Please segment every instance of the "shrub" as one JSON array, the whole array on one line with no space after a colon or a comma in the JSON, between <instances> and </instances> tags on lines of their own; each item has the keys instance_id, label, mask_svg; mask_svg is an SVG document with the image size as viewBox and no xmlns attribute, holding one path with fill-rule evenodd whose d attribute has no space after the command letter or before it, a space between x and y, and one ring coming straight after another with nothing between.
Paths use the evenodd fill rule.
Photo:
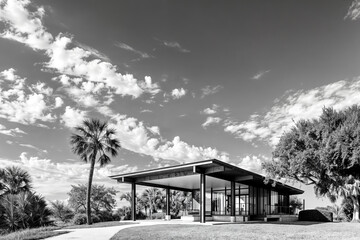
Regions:
<instances>
[{"instance_id":1,"label":"shrub","mask_svg":"<svg viewBox=\"0 0 360 240\"><path fill-rule=\"evenodd\" d=\"M72 221L74 225L81 225L86 223L87 222L87 218L86 214L78 213L80 214L75 214Z\"/></svg>"},{"instance_id":2,"label":"shrub","mask_svg":"<svg viewBox=\"0 0 360 240\"><path fill-rule=\"evenodd\" d=\"M73 212L68 205L63 202L57 200L53 202L51 202L52 214L57 220L67 223L67 222L71 221L74 216L74 212Z\"/></svg>"},{"instance_id":3,"label":"shrub","mask_svg":"<svg viewBox=\"0 0 360 240\"><path fill-rule=\"evenodd\" d=\"M82 225L87 223L87 215L85 214L80 213L75 215L72 221L74 225ZM96 215L92 215L91 218L92 218L92 222L95 223L100 222L100 218Z\"/></svg>"},{"instance_id":4,"label":"shrub","mask_svg":"<svg viewBox=\"0 0 360 240\"><path fill-rule=\"evenodd\" d=\"M304 210L299 212L299 221L309 221L326 222L332 222L333 220L333 213L325 210L315 209L311 209L309 210Z\"/></svg>"},{"instance_id":5,"label":"shrub","mask_svg":"<svg viewBox=\"0 0 360 240\"><path fill-rule=\"evenodd\" d=\"M52 223L49 219L51 212L47 206L46 202L43 197L31 192L21 192L17 194L6 194L0 197L0 228L4 229L8 231L15 231L19 229L32 228L51 225Z\"/></svg>"},{"instance_id":6,"label":"shrub","mask_svg":"<svg viewBox=\"0 0 360 240\"><path fill-rule=\"evenodd\" d=\"M97 216L99 217L101 222L112 221L114 220L112 212L105 210L104 211L100 211Z\"/></svg>"}]
</instances>

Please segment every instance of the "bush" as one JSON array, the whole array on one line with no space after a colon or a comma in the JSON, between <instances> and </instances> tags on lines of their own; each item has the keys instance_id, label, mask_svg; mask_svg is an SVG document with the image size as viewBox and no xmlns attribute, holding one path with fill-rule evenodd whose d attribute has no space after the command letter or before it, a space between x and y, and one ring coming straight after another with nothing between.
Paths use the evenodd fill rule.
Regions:
<instances>
[{"instance_id":1,"label":"bush","mask_svg":"<svg viewBox=\"0 0 360 240\"><path fill-rule=\"evenodd\" d=\"M114 221L114 218L112 212L108 211L104 210L106 211L101 211L98 213L98 217L99 217L101 222L112 221Z\"/></svg>"},{"instance_id":2,"label":"bush","mask_svg":"<svg viewBox=\"0 0 360 240\"><path fill-rule=\"evenodd\" d=\"M311 209L309 210L304 210L299 212L299 221L309 221L326 222L332 222L333 220L333 213L325 210L315 209Z\"/></svg>"},{"instance_id":3,"label":"bush","mask_svg":"<svg viewBox=\"0 0 360 240\"><path fill-rule=\"evenodd\" d=\"M87 215L85 214L79 213L74 216L73 221L72 221L74 225L82 225L87 223ZM100 222L100 218L96 215L92 215L91 218L92 218L92 222L95 223Z\"/></svg>"}]
</instances>

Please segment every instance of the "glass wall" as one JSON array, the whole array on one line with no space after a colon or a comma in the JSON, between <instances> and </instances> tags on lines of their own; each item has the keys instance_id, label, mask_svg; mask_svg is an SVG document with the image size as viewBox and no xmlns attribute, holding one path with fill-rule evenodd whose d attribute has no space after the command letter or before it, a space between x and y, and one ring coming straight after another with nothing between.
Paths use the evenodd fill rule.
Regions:
<instances>
[{"instance_id":1,"label":"glass wall","mask_svg":"<svg viewBox=\"0 0 360 240\"><path fill-rule=\"evenodd\" d=\"M280 194L267 188L258 187L245 185L236 183L235 198L235 215L259 215L284 214L289 214L289 195L284 194ZM216 215L231 215L231 191L228 187L224 189L220 189L212 190L211 200L211 214Z\"/></svg>"},{"instance_id":2,"label":"glass wall","mask_svg":"<svg viewBox=\"0 0 360 240\"><path fill-rule=\"evenodd\" d=\"M212 214L215 215L231 215L231 189L227 188L223 189L212 190ZM249 188L247 185L239 184L237 182L235 189L235 214L238 215L248 215L249 213Z\"/></svg>"}]
</instances>

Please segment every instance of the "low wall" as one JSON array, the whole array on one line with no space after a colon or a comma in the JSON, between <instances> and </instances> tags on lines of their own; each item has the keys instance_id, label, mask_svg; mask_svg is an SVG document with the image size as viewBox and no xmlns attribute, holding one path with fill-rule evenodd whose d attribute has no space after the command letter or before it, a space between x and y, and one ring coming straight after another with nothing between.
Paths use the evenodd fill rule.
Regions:
<instances>
[{"instance_id":1,"label":"low wall","mask_svg":"<svg viewBox=\"0 0 360 240\"><path fill-rule=\"evenodd\" d=\"M231 219L231 216L217 215L213 215L213 221L228 222L232 222ZM248 221L248 216L236 216L232 218L236 218L235 219L233 222L244 222Z\"/></svg>"}]
</instances>

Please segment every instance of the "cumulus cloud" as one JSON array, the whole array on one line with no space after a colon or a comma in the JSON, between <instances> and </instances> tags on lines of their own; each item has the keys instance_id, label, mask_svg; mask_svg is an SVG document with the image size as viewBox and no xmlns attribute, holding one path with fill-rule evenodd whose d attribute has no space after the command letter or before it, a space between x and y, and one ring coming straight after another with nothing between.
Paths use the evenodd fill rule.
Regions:
<instances>
[{"instance_id":1,"label":"cumulus cloud","mask_svg":"<svg viewBox=\"0 0 360 240\"><path fill-rule=\"evenodd\" d=\"M26 7L29 5L30 1L26 0L21 1L11 0L5 1L7 2L2 1L0 7L0 20L6 23L6 27L7 27L3 33L1 33L1 37L14 40L25 44L29 46L35 50L47 50L50 46L53 39L52 35L46 31L45 27L42 24L42 18L45 12L44 8L40 7L35 11L30 13Z\"/></svg>"},{"instance_id":2,"label":"cumulus cloud","mask_svg":"<svg viewBox=\"0 0 360 240\"><path fill-rule=\"evenodd\" d=\"M55 100L55 108L58 108L62 106L64 102L63 102L62 98L58 97L56 97Z\"/></svg>"},{"instance_id":3,"label":"cumulus cloud","mask_svg":"<svg viewBox=\"0 0 360 240\"><path fill-rule=\"evenodd\" d=\"M5 167L14 165L22 168L31 173L35 190L43 195L48 199L55 200L58 196L63 197L71 189L71 185L78 184L83 184L87 182L89 170L89 165L80 161L76 162L55 162L50 159L42 159L36 156L29 157L26 152L22 152L18 159L14 160L4 159L0 159L0 165ZM97 166L94 171L94 182L102 184L106 183L107 186L115 186L119 187L115 181L109 179L107 176L120 173L136 171L138 167L132 167L128 165L116 166L110 164L100 168Z\"/></svg>"},{"instance_id":4,"label":"cumulus cloud","mask_svg":"<svg viewBox=\"0 0 360 240\"><path fill-rule=\"evenodd\" d=\"M360 0L354 0L350 6L346 15L345 18L346 19L348 18L352 20L356 20L360 19Z\"/></svg>"},{"instance_id":5,"label":"cumulus cloud","mask_svg":"<svg viewBox=\"0 0 360 240\"><path fill-rule=\"evenodd\" d=\"M179 99L186 95L186 90L182 88L178 89L176 88L172 90L171 95L173 99Z\"/></svg>"},{"instance_id":6,"label":"cumulus cloud","mask_svg":"<svg viewBox=\"0 0 360 240\"><path fill-rule=\"evenodd\" d=\"M61 74L76 76L94 82L103 82L107 88L122 96L131 96L136 98L145 92L155 93L154 89L157 88L155 84L149 85L147 81L139 81L131 74L122 74L118 72L116 66L97 58L93 59L99 54L94 53L94 49L81 45L73 41L72 37L60 34L53 38L51 33L47 32L42 22L42 18L45 13L44 8L38 7L35 12L28 9L30 1L22 1L10 0L0 4L0 20L5 23L6 27L0 37L11 39L25 44L35 50L44 50L45 55L50 59L44 66ZM145 90L140 86L145 85Z\"/></svg>"},{"instance_id":7,"label":"cumulus cloud","mask_svg":"<svg viewBox=\"0 0 360 240\"><path fill-rule=\"evenodd\" d=\"M15 74L15 70L11 68L12 69L5 70L0 73L0 117L9 120L7 121L18 122L24 124L33 124L38 121L55 121L55 117L50 114L51 106L46 103L54 100L49 96L52 92L51 88L46 87L44 83L40 83L29 87L25 87L25 78L21 78Z\"/></svg>"},{"instance_id":8,"label":"cumulus cloud","mask_svg":"<svg viewBox=\"0 0 360 240\"><path fill-rule=\"evenodd\" d=\"M128 117L125 115L116 114L112 119L112 126L117 130L117 134L122 144L122 147L131 151L151 156L155 159L161 159L174 160L180 162L188 162L214 158L226 161L230 160L227 153L221 152L216 149L208 147L198 147L187 143L183 141L177 136L171 141L164 140L160 135L159 129L156 127L148 127L142 122L134 118Z\"/></svg>"},{"instance_id":9,"label":"cumulus cloud","mask_svg":"<svg viewBox=\"0 0 360 240\"><path fill-rule=\"evenodd\" d=\"M85 120L87 116L87 112L82 110L73 108L69 106L66 106L64 114L61 117L61 121L66 127L73 128L79 125Z\"/></svg>"},{"instance_id":10,"label":"cumulus cloud","mask_svg":"<svg viewBox=\"0 0 360 240\"><path fill-rule=\"evenodd\" d=\"M209 126L210 125L220 123L220 122L222 119L218 117L214 117L210 116L209 117L208 116L206 120L202 125L202 127L205 128Z\"/></svg>"},{"instance_id":11,"label":"cumulus cloud","mask_svg":"<svg viewBox=\"0 0 360 240\"><path fill-rule=\"evenodd\" d=\"M206 96L217 93L217 92L221 90L220 89L224 88L220 85L214 86L207 85L207 86L201 89L202 94L200 98L204 98Z\"/></svg>"},{"instance_id":12,"label":"cumulus cloud","mask_svg":"<svg viewBox=\"0 0 360 240\"><path fill-rule=\"evenodd\" d=\"M265 74L270 72L270 70L266 70L264 71L260 71L254 75L251 79L256 80L258 80L262 78Z\"/></svg>"},{"instance_id":13,"label":"cumulus cloud","mask_svg":"<svg viewBox=\"0 0 360 240\"><path fill-rule=\"evenodd\" d=\"M258 156L252 155L247 155L239 160L239 163L236 165L239 167L250 171L255 172L259 174L264 174L264 172L262 169L262 163L269 160L270 159L262 155Z\"/></svg>"},{"instance_id":14,"label":"cumulus cloud","mask_svg":"<svg viewBox=\"0 0 360 240\"><path fill-rule=\"evenodd\" d=\"M318 117L322 112L323 107L333 107L336 111L355 104L360 104L360 78L358 78L353 81L347 81L343 80L309 90L303 90L286 94L282 99L276 100L274 106L267 112L263 114L254 114L250 116L249 120L240 123L232 121L226 121L224 130L245 141L251 142L255 140L259 140L267 142L271 147L277 144L283 132L288 130L293 126L295 122L301 119L312 119Z\"/></svg>"}]
</instances>

